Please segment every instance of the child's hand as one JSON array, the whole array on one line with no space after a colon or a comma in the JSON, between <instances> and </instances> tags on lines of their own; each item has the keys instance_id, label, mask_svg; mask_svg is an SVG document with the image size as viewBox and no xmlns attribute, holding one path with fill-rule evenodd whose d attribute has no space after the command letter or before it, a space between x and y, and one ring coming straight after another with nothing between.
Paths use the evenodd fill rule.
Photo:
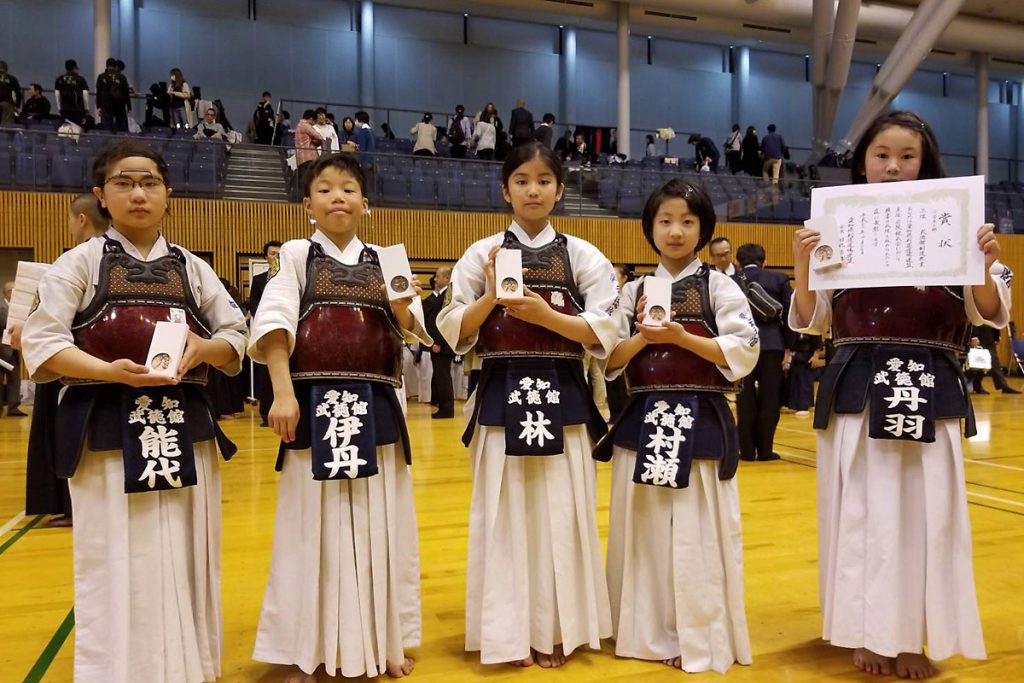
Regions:
<instances>
[{"instance_id":1,"label":"child's hand","mask_svg":"<svg viewBox=\"0 0 1024 683\"><path fill-rule=\"evenodd\" d=\"M413 297L407 297L390 301L391 308L396 317L400 321L405 320L411 305L414 299ZM422 292L422 288L419 282L417 274L412 276L412 284L416 297L419 298Z\"/></svg>"},{"instance_id":2,"label":"child's hand","mask_svg":"<svg viewBox=\"0 0 1024 683\"><path fill-rule=\"evenodd\" d=\"M499 301L513 317L541 326L545 326L545 322L554 312L545 299L535 292L524 286L524 296L520 298L504 299Z\"/></svg>"},{"instance_id":3,"label":"child's hand","mask_svg":"<svg viewBox=\"0 0 1024 683\"><path fill-rule=\"evenodd\" d=\"M185 374L190 370L205 361L211 340L207 340L200 337L193 332L189 331L184 352L178 368L177 377L177 381L181 381Z\"/></svg>"},{"instance_id":4,"label":"child's hand","mask_svg":"<svg viewBox=\"0 0 1024 683\"><path fill-rule=\"evenodd\" d=\"M673 321L666 321L664 325L659 327L640 325L638 327L638 332L647 344L673 344L683 347L683 342L689 334L681 324Z\"/></svg>"},{"instance_id":5,"label":"child's hand","mask_svg":"<svg viewBox=\"0 0 1024 683\"><path fill-rule=\"evenodd\" d=\"M492 295L496 293L495 274L495 264L496 256L502 247L496 246L490 250L487 260L484 267L486 280L485 292Z\"/></svg>"},{"instance_id":6,"label":"child's hand","mask_svg":"<svg viewBox=\"0 0 1024 683\"><path fill-rule=\"evenodd\" d=\"M797 267L808 267L811 254L820 241L821 236L818 231L806 228L795 231L793 244L794 264Z\"/></svg>"},{"instance_id":7,"label":"child's hand","mask_svg":"<svg viewBox=\"0 0 1024 683\"><path fill-rule=\"evenodd\" d=\"M644 293L637 302L635 307L636 315L636 321L638 325L642 325L646 317L646 296Z\"/></svg>"},{"instance_id":8,"label":"child's hand","mask_svg":"<svg viewBox=\"0 0 1024 683\"><path fill-rule=\"evenodd\" d=\"M137 388L153 386L176 385L179 381L172 377L150 373L149 368L134 362L129 359L119 359L109 363L109 381L130 385Z\"/></svg>"},{"instance_id":9,"label":"child's hand","mask_svg":"<svg viewBox=\"0 0 1024 683\"><path fill-rule=\"evenodd\" d=\"M272 429L286 444L295 441L296 430L300 417L299 404L293 395L280 398L275 397L268 415L268 424Z\"/></svg>"},{"instance_id":10,"label":"child's hand","mask_svg":"<svg viewBox=\"0 0 1024 683\"><path fill-rule=\"evenodd\" d=\"M1001 253L1001 249L994 231L996 227L992 224L984 224L979 228L977 240L979 248L982 250L985 256L985 269L987 273L993 263L999 259Z\"/></svg>"}]
</instances>

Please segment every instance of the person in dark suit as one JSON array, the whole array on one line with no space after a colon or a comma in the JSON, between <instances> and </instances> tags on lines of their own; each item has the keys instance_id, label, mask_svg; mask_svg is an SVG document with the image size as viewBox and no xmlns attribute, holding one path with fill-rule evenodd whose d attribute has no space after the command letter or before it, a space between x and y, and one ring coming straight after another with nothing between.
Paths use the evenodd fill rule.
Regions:
<instances>
[{"instance_id":1,"label":"person in dark suit","mask_svg":"<svg viewBox=\"0 0 1024 683\"><path fill-rule=\"evenodd\" d=\"M736 252L741 271L734 278L745 277L748 282L760 284L768 294L784 306L780 319L767 323L757 322L761 346L760 357L754 370L745 380L737 401L740 458L744 460L774 460L780 458L773 450L774 436L780 416L783 369L790 344L786 325L792 292L788 277L781 273L762 269L766 256L764 247L759 244L743 244Z\"/></svg>"},{"instance_id":2,"label":"person in dark suit","mask_svg":"<svg viewBox=\"0 0 1024 683\"><path fill-rule=\"evenodd\" d=\"M278 270L278 255L283 244L279 241L268 241L263 248L263 254L265 259L270 266L270 270L252 277L250 286L249 299L246 307L251 317L255 317L258 308L270 275ZM268 416L273 400L273 390L267 366L261 363L254 363L253 368L261 421L260 426L268 426Z\"/></svg>"},{"instance_id":3,"label":"person in dark suit","mask_svg":"<svg viewBox=\"0 0 1024 683\"><path fill-rule=\"evenodd\" d=\"M534 138L534 119L532 113L525 108L525 101L521 99L517 101L516 107L511 114L509 126L509 132L512 138L513 147L532 141Z\"/></svg>"},{"instance_id":4,"label":"person in dark suit","mask_svg":"<svg viewBox=\"0 0 1024 683\"><path fill-rule=\"evenodd\" d=\"M553 130L555 123L555 116L551 113L545 113L543 117L543 121L541 125L536 128L534 132L534 138L539 142L549 148L552 146Z\"/></svg>"},{"instance_id":5,"label":"person in dark suit","mask_svg":"<svg viewBox=\"0 0 1024 683\"><path fill-rule=\"evenodd\" d=\"M7 416L22 417L27 414L20 410L21 396L21 372L20 353L14 348L3 343L0 347L0 358L14 367L10 370L4 369L0 370L0 379L5 387L4 404L7 408ZM9 310L9 304L14 288L14 281L3 284L3 298L0 302L0 330L6 329Z\"/></svg>"},{"instance_id":6,"label":"person in dark suit","mask_svg":"<svg viewBox=\"0 0 1024 683\"><path fill-rule=\"evenodd\" d=\"M1020 391L1011 387L1004 374L998 357L997 346L1000 336L1000 330L986 326L974 326L972 335L980 340L981 347L989 351L992 361L992 367L988 374L992 377L995 388L1006 394L1020 394ZM990 393L984 390L980 376L975 382L975 393L982 394Z\"/></svg>"},{"instance_id":7,"label":"person in dark suit","mask_svg":"<svg viewBox=\"0 0 1024 683\"><path fill-rule=\"evenodd\" d=\"M435 419L454 418L454 392L451 367L455 354L453 350L440 333L437 327L437 317L444 306L447 291L451 278L452 268L444 265L436 271L434 278L434 291L423 301L424 319L427 332L434 340L430 355L432 367L431 392L432 402L436 403L438 410L431 416Z\"/></svg>"}]
</instances>

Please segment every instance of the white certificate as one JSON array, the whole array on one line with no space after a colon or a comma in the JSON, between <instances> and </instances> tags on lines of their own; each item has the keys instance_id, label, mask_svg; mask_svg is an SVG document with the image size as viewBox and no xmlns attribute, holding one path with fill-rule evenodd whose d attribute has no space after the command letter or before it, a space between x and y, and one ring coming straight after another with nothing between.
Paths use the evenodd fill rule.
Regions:
<instances>
[{"instance_id":1,"label":"white certificate","mask_svg":"<svg viewBox=\"0 0 1024 683\"><path fill-rule=\"evenodd\" d=\"M976 285L984 282L984 256L977 244L977 231L984 223L984 176L973 176L932 180L850 185L812 189L811 220L829 216L835 219L838 229L837 247L841 266L825 270L811 268L809 275L810 290L903 286L954 285Z\"/></svg>"}]
</instances>

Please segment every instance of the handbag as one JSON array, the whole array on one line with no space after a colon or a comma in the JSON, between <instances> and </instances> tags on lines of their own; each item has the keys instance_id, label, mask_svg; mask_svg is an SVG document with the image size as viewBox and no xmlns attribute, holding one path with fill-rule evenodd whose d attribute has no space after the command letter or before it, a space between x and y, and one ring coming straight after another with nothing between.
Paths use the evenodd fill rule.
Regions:
<instances>
[{"instance_id":1,"label":"handbag","mask_svg":"<svg viewBox=\"0 0 1024 683\"><path fill-rule=\"evenodd\" d=\"M784 309L783 304L770 295L759 283L750 281L743 272L738 270L732 277L740 287L747 299L755 320L760 323L769 323L780 322Z\"/></svg>"}]
</instances>

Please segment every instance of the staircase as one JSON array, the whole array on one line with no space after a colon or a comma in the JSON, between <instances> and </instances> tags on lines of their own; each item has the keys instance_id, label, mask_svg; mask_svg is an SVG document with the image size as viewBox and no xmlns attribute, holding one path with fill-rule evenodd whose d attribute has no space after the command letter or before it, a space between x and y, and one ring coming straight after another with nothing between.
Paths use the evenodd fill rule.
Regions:
<instances>
[{"instance_id":1,"label":"staircase","mask_svg":"<svg viewBox=\"0 0 1024 683\"><path fill-rule=\"evenodd\" d=\"M599 206L596 200L580 193L578 185L570 181L566 183L562 201L566 215L587 217L604 218L616 217L616 214Z\"/></svg>"},{"instance_id":2,"label":"staircase","mask_svg":"<svg viewBox=\"0 0 1024 683\"><path fill-rule=\"evenodd\" d=\"M230 200L273 202L285 203L289 201L289 192L280 148L260 145L234 145L228 158L225 174L223 198Z\"/></svg>"}]
</instances>

